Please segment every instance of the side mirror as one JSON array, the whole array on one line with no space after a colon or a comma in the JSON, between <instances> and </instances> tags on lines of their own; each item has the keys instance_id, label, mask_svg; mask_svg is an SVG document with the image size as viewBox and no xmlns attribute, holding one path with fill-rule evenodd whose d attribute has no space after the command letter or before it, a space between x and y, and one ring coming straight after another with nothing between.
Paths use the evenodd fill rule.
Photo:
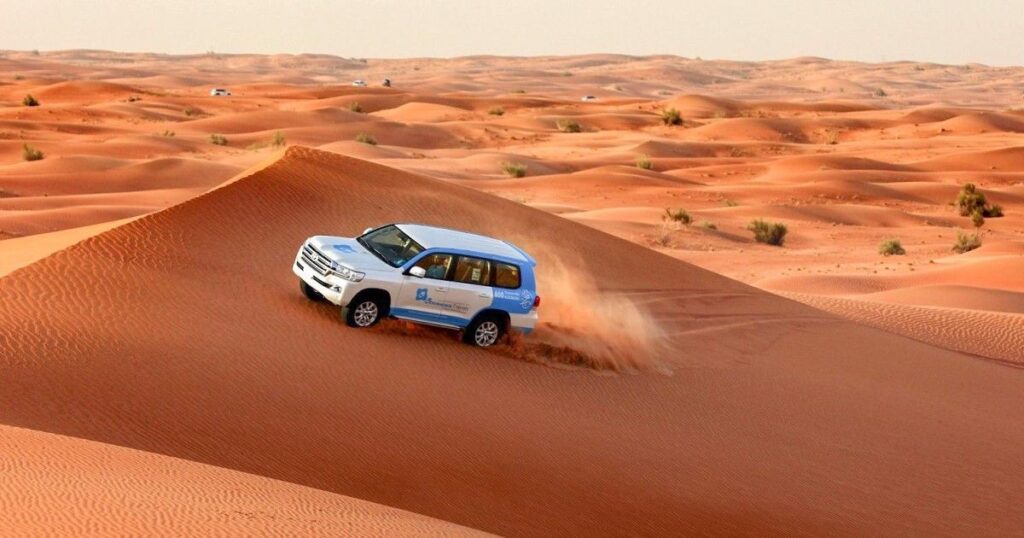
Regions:
<instances>
[{"instance_id":1,"label":"side mirror","mask_svg":"<svg viewBox=\"0 0 1024 538\"><path fill-rule=\"evenodd\" d=\"M375 229L373 227L369 227L369 228L364 229L362 235L364 235Z\"/></svg>"},{"instance_id":2,"label":"side mirror","mask_svg":"<svg viewBox=\"0 0 1024 538\"><path fill-rule=\"evenodd\" d=\"M409 269L409 274L415 277L420 278L425 277L426 271L424 268L416 266Z\"/></svg>"}]
</instances>

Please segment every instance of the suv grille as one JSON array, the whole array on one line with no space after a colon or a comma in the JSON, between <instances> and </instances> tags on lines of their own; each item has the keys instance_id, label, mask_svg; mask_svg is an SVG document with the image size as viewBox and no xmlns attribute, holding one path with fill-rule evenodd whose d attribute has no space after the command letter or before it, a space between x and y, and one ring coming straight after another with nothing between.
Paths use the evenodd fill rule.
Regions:
<instances>
[{"instance_id":1,"label":"suv grille","mask_svg":"<svg viewBox=\"0 0 1024 538\"><path fill-rule=\"evenodd\" d=\"M331 262L323 253L308 243L303 245L301 253L302 260L315 271L325 276L330 273L330 268Z\"/></svg>"}]
</instances>

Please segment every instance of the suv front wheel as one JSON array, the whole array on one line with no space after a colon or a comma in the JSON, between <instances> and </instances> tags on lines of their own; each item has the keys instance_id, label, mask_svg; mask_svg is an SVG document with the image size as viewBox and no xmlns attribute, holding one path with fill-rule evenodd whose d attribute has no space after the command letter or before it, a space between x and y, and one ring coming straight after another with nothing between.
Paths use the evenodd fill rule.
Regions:
<instances>
[{"instance_id":1,"label":"suv front wheel","mask_svg":"<svg viewBox=\"0 0 1024 538\"><path fill-rule=\"evenodd\" d=\"M505 331L505 325L501 319L494 315L483 315L472 321L466 328L463 334L463 339L465 343L485 348L490 346L499 341Z\"/></svg>"},{"instance_id":2,"label":"suv front wheel","mask_svg":"<svg viewBox=\"0 0 1024 538\"><path fill-rule=\"evenodd\" d=\"M377 324L384 315L385 306L376 295L363 295L354 299L344 310L345 321L349 326L359 328L365 328Z\"/></svg>"}]
</instances>

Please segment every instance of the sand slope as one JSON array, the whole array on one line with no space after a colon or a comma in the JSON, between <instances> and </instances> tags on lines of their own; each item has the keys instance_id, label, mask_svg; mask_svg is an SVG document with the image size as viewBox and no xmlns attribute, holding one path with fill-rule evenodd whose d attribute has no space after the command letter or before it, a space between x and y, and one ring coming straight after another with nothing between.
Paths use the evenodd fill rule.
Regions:
<instances>
[{"instance_id":1,"label":"sand slope","mask_svg":"<svg viewBox=\"0 0 1024 538\"><path fill-rule=\"evenodd\" d=\"M0 497L0 529L6 535L30 536L53 535L75 536L148 535L201 536L228 535L377 536L474 536L482 533L407 512L293 484L130 449L0 425L0 469L4 476L4 490Z\"/></svg>"},{"instance_id":2,"label":"sand slope","mask_svg":"<svg viewBox=\"0 0 1024 538\"><path fill-rule=\"evenodd\" d=\"M1016 500L1024 494L1018 448L1024 444L1021 370L957 354L823 314L564 219L468 189L350 158L293 147L281 159L217 190L84 241L0 279L0 422L184 458L373 501L486 531L523 536L729 533L734 534L1008 534L1024 525ZM466 347L447 335L346 330L334 309L302 299L288 268L298 244L311 233L352 234L371 224L410 219L491 233L519 242L541 260L542 296L557 297L561 286L592 279L595 289L571 290L582 314L625 297L666 333L656 346L671 375L650 368L634 374L596 375L588 370L552 368ZM560 281L558 264L572 277Z\"/></svg>"}]
</instances>

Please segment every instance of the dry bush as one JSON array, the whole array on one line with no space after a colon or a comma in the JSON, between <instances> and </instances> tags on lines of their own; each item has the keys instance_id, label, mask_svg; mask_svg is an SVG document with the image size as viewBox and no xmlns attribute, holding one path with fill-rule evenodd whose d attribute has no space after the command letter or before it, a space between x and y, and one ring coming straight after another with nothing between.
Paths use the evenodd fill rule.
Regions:
<instances>
[{"instance_id":1,"label":"dry bush","mask_svg":"<svg viewBox=\"0 0 1024 538\"><path fill-rule=\"evenodd\" d=\"M679 111L675 107L661 110L661 120L663 124L670 126L677 126L683 124L683 120Z\"/></svg>"},{"instance_id":2,"label":"dry bush","mask_svg":"<svg viewBox=\"0 0 1024 538\"><path fill-rule=\"evenodd\" d=\"M574 120L568 119L560 119L556 121L556 126L559 131L566 133L578 133L582 131L582 128L580 124Z\"/></svg>"},{"instance_id":3,"label":"dry bush","mask_svg":"<svg viewBox=\"0 0 1024 538\"><path fill-rule=\"evenodd\" d=\"M527 167L525 164L513 162L502 162L501 167L502 171L507 175L511 177L520 178L525 176L527 172Z\"/></svg>"},{"instance_id":4,"label":"dry bush","mask_svg":"<svg viewBox=\"0 0 1024 538\"><path fill-rule=\"evenodd\" d=\"M761 219L756 219L749 223L747 229L752 232L756 241L762 243L777 246L782 246L788 231L787 227L781 223L770 223Z\"/></svg>"},{"instance_id":5,"label":"dry bush","mask_svg":"<svg viewBox=\"0 0 1024 538\"><path fill-rule=\"evenodd\" d=\"M35 147L28 144L23 144L23 159L26 161L35 161L42 160L45 156L43 152Z\"/></svg>"},{"instance_id":6,"label":"dry bush","mask_svg":"<svg viewBox=\"0 0 1024 538\"><path fill-rule=\"evenodd\" d=\"M956 241L953 246L952 251L958 254L962 254L978 248L983 244L979 233L968 234L958 231Z\"/></svg>"},{"instance_id":7,"label":"dry bush","mask_svg":"<svg viewBox=\"0 0 1024 538\"><path fill-rule=\"evenodd\" d=\"M880 254L884 256L899 255L905 255L907 251L902 247L900 239L895 238L891 238L883 241L880 245L878 250Z\"/></svg>"},{"instance_id":8,"label":"dry bush","mask_svg":"<svg viewBox=\"0 0 1024 538\"><path fill-rule=\"evenodd\" d=\"M688 225L692 222L692 217L686 210L681 208L674 210L666 207L665 213L662 217L663 220Z\"/></svg>"}]
</instances>

